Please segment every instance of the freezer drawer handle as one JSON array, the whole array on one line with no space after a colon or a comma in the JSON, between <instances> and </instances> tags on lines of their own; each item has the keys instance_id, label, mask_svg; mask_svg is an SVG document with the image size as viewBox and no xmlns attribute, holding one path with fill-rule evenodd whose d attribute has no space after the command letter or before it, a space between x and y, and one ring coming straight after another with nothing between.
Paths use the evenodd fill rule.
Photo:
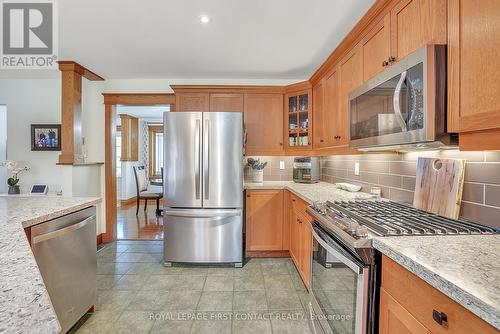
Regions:
<instances>
[{"instance_id":1,"label":"freezer drawer handle","mask_svg":"<svg viewBox=\"0 0 500 334\"><path fill-rule=\"evenodd\" d=\"M227 217L240 216L241 215L241 211L237 210L232 210L230 211L221 211L214 213L198 213L194 214L189 212L175 211L166 211L165 210L164 215L169 216L180 217L201 218L222 218Z\"/></svg>"},{"instance_id":2,"label":"freezer drawer handle","mask_svg":"<svg viewBox=\"0 0 500 334\"><path fill-rule=\"evenodd\" d=\"M51 239L62 236L82 228L86 226L91 221L96 218L94 217L96 216L93 216L89 217L84 220L72 225L65 227L61 229L46 233L33 237L33 244L35 244Z\"/></svg>"}]
</instances>

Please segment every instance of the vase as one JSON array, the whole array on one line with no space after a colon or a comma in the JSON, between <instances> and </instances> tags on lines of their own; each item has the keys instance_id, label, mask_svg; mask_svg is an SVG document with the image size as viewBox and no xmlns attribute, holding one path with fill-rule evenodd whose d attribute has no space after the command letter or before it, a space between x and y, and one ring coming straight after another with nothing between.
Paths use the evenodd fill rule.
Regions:
<instances>
[{"instance_id":1,"label":"vase","mask_svg":"<svg viewBox=\"0 0 500 334\"><path fill-rule=\"evenodd\" d=\"M9 186L8 193L9 195L20 194L20 189L19 185L14 185L16 186Z\"/></svg>"},{"instance_id":2,"label":"vase","mask_svg":"<svg viewBox=\"0 0 500 334\"><path fill-rule=\"evenodd\" d=\"M253 170L252 173L252 182L255 183L263 183L263 170Z\"/></svg>"}]
</instances>

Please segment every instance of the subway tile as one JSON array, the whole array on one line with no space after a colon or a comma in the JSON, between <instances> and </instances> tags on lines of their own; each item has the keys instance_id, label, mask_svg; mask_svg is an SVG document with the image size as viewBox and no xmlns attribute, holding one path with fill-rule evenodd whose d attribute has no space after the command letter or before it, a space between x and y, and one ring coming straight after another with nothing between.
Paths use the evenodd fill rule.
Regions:
<instances>
[{"instance_id":1,"label":"subway tile","mask_svg":"<svg viewBox=\"0 0 500 334\"><path fill-rule=\"evenodd\" d=\"M375 173L367 172L365 172L364 171L360 173L360 180L368 183L377 184L379 183L379 174Z\"/></svg>"},{"instance_id":2,"label":"subway tile","mask_svg":"<svg viewBox=\"0 0 500 334\"><path fill-rule=\"evenodd\" d=\"M382 185L393 187L401 188L402 184L402 177L398 175L382 174L380 174L379 177L379 183Z\"/></svg>"},{"instance_id":3,"label":"subway tile","mask_svg":"<svg viewBox=\"0 0 500 334\"><path fill-rule=\"evenodd\" d=\"M485 204L500 207L500 186L489 185L485 185Z\"/></svg>"},{"instance_id":4,"label":"subway tile","mask_svg":"<svg viewBox=\"0 0 500 334\"><path fill-rule=\"evenodd\" d=\"M497 218L500 217L500 208L489 207L473 203L466 202L462 202L460 215L464 218L489 226L493 227L500 228L500 220Z\"/></svg>"},{"instance_id":5,"label":"subway tile","mask_svg":"<svg viewBox=\"0 0 500 334\"><path fill-rule=\"evenodd\" d=\"M366 161L365 161L360 162L360 170L363 171L374 172L383 173L387 173L389 170L389 163L387 162Z\"/></svg>"},{"instance_id":6,"label":"subway tile","mask_svg":"<svg viewBox=\"0 0 500 334\"><path fill-rule=\"evenodd\" d=\"M347 174L347 178L350 179L355 180L359 180L360 178L360 176L354 174L354 170L348 170Z\"/></svg>"},{"instance_id":7,"label":"subway tile","mask_svg":"<svg viewBox=\"0 0 500 334\"><path fill-rule=\"evenodd\" d=\"M372 153L370 154L365 154L361 155L361 159L363 160L374 161L397 161L402 160L403 156L403 154L399 153Z\"/></svg>"},{"instance_id":8,"label":"subway tile","mask_svg":"<svg viewBox=\"0 0 500 334\"><path fill-rule=\"evenodd\" d=\"M391 200L412 204L413 202L414 193L410 191L408 191L397 189L391 188L389 193L389 197Z\"/></svg>"},{"instance_id":9,"label":"subway tile","mask_svg":"<svg viewBox=\"0 0 500 334\"><path fill-rule=\"evenodd\" d=\"M345 177L343 178L347 177L347 170L344 170L336 169L334 173L334 175L340 177Z\"/></svg>"},{"instance_id":10,"label":"subway tile","mask_svg":"<svg viewBox=\"0 0 500 334\"><path fill-rule=\"evenodd\" d=\"M467 163L465 169L465 181L470 182L485 183L500 184L500 163Z\"/></svg>"},{"instance_id":11,"label":"subway tile","mask_svg":"<svg viewBox=\"0 0 500 334\"><path fill-rule=\"evenodd\" d=\"M415 176L416 174L416 162L412 161L411 162L405 161L401 161L403 162L390 162L389 165L389 173L392 174Z\"/></svg>"},{"instance_id":12,"label":"subway tile","mask_svg":"<svg viewBox=\"0 0 500 334\"><path fill-rule=\"evenodd\" d=\"M484 195L483 197L484 189L484 184L472 183L465 182L463 188L462 199L466 201L480 203L484 203Z\"/></svg>"},{"instance_id":13,"label":"subway tile","mask_svg":"<svg viewBox=\"0 0 500 334\"><path fill-rule=\"evenodd\" d=\"M416 177L403 176L402 181L402 188L406 190L414 191L415 189Z\"/></svg>"}]
</instances>

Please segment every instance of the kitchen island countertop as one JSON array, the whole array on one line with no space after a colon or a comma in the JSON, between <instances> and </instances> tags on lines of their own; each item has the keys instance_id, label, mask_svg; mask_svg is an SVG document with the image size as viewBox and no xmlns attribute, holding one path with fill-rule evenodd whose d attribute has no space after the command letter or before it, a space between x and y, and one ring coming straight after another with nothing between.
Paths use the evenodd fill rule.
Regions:
<instances>
[{"instance_id":1,"label":"kitchen island countertop","mask_svg":"<svg viewBox=\"0 0 500 334\"><path fill-rule=\"evenodd\" d=\"M26 228L100 203L100 198L78 198L42 196L38 197L18 196L0 196L0 290L2 294L0 298L0 333L56 333L60 332L60 326L24 230Z\"/></svg>"}]
</instances>

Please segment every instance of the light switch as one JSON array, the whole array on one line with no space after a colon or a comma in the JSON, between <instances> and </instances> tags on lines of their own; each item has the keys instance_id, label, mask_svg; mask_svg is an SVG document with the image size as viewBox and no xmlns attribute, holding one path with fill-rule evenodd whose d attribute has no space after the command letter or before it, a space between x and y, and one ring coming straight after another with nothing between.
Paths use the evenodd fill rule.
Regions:
<instances>
[{"instance_id":1,"label":"light switch","mask_svg":"<svg viewBox=\"0 0 500 334\"><path fill-rule=\"evenodd\" d=\"M361 175L360 174L360 166L359 162L355 162L354 167L354 174L357 176Z\"/></svg>"},{"instance_id":2,"label":"light switch","mask_svg":"<svg viewBox=\"0 0 500 334\"><path fill-rule=\"evenodd\" d=\"M279 166L280 170L284 170L285 168L285 162L282 160L281 159Z\"/></svg>"}]
</instances>

